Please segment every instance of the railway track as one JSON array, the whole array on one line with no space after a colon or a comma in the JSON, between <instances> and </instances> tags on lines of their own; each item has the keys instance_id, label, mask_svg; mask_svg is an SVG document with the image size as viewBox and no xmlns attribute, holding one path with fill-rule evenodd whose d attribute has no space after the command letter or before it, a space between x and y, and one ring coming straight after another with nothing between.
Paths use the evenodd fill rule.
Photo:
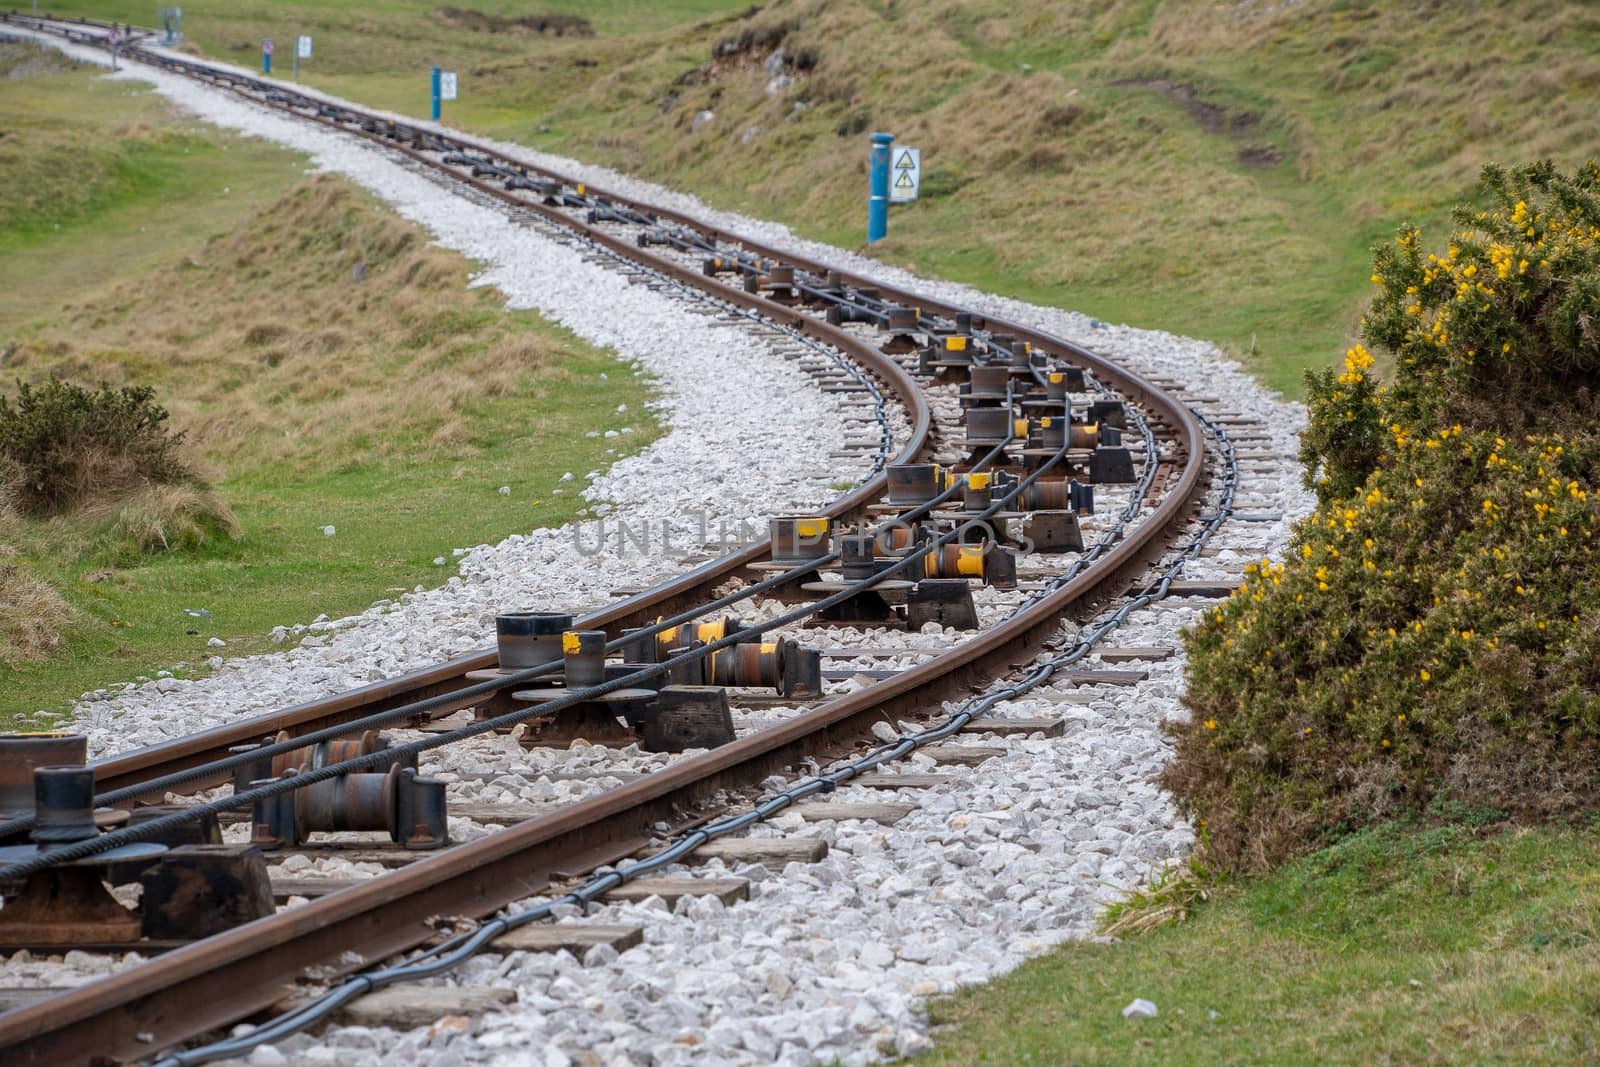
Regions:
<instances>
[{"instance_id":1,"label":"railway track","mask_svg":"<svg viewBox=\"0 0 1600 1067\"><path fill-rule=\"evenodd\" d=\"M838 663L870 662L835 635L864 629L910 665L883 672L852 665L808 699L771 704L736 740L667 762L644 776L226 932L187 944L111 977L0 1016L0 1043L11 1063L135 1061L271 1007L310 973L333 989L253 1040L309 1024L352 996L476 951L513 928L549 916L560 902L588 902L705 844L957 733L998 701L1063 676L1130 613L1160 597L1230 512L1236 469L1226 430L1157 385L1076 344L708 228L690 217L604 192L506 156L473 139L399 121L171 54L133 49L127 58L210 84L251 101L369 142L456 192L495 205L514 221L552 228L596 255L725 315L787 338L795 355L870 405L880 464L874 477L816 514L837 530L888 519L905 529L935 517L928 538L842 561L837 547L800 561L762 540L562 627L601 634L610 652L626 652L634 670L534 707L516 706L506 697L564 664L560 658L505 672L498 648L92 764L95 803L126 806L177 792L198 797L183 810L14 863L0 874L12 878L244 807L264 805L313 785L509 729L552 720L584 701L666 675L715 680L714 655L737 655L755 639L794 635L822 609L860 607L872 591L911 576L961 578L958 531L984 521L1003 526L1035 488L1106 462L1092 515L1081 497L1041 511L1072 513L1082 549L1019 554L1020 584L999 566L972 598L980 628L949 648L922 648L859 619L854 630L809 632ZM380 727L409 739L377 751L219 795L238 769ZM639 664L640 642L733 610L741 612L738 628L709 630L699 647L658 646ZM727 812L766 778L808 765L831 764L735 815ZM0 21L96 43L101 27L1 15ZM958 478L908 493L906 480L936 456L953 461ZM925 730L877 744L874 723L937 721ZM1062 619L1097 617L1076 639L1060 642ZM1209 472L1216 503L1204 523L1194 518ZM1099 411L1101 421L1074 436L1069 412ZM543 894L555 900L495 919L509 904ZM1038 424L1059 411L1067 425L1045 443ZM188 1063L241 1050L230 1045L160 1063ZM940 705L981 687L989 691L940 717ZM798 580L831 574L848 564L824 589L797 589ZM893 441L886 406L903 412L904 438ZM0 826L14 840L34 827L22 816ZM370 970L378 962L419 950L401 969ZM441 937L437 917L460 917L463 929ZM618 870L609 866L644 849L653 857ZM1127 441L1098 427L1124 420ZM972 411L1005 413L981 427ZM987 557L1000 558L1000 537L989 538Z\"/></svg>"}]
</instances>

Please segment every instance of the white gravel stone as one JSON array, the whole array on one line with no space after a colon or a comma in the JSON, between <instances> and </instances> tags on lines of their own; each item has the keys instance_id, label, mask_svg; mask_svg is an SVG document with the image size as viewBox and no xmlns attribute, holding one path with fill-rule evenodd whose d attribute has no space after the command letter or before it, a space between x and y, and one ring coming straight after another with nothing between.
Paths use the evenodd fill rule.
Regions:
<instances>
[{"instance_id":1,"label":"white gravel stone","mask_svg":"<svg viewBox=\"0 0 1600 1067\"><path fill-rule=\"evenodd\" d=\"M1162 724L1182 718L1182 646L1170 659L1137 665L1150 676L1136 687L1090 686L1090 704L1050 702L1054 684L994 707L994 716L1065 718L1065 736L975 738L1006 753L935 788L889 792L846 785L830 801L910 801L919 807L892 827L856 820L806 825L830 847L822 862L771 872L751 864L735 872L752 880L749 902L682 898L668 915L658 900L591 907L586 921L642 924L646 943L625 953L484 955L440 983L509 983L521 997L479 1030L435 1044L426 1029L402 1035L335 1028L282 1041L273 1052L304 1060L360 1035L368 1044L347 1062L471 1065L574 1064L866 1063L925 1050L930 1039L923 1001L1000 973L1066 939L1090 935L1102 904L1188 854L1196 836L1153 782L1172 752ZM179 79L136 69L123 76L147 79L202 118L302 148L323 168L350 175L486 267L481 279L643 366L662 383L655 408L672 430L656 447L585 478L584 498L609 519L670 516L713 484L731 515L760 516L821 501L828 493L804 457L840 438L844 418L782 359L765 357L759 344L733 362L733 388L704 389L703 361L726 346L726 334L646 287L629 285L560 244L508 225L491 211L438 196L436 186L376 153ZM672 571L657 557L584 556L566 531L540 531L456 553L461 571L438 590L408 594L349 619L281 629L297 649L230 663L201 683L174 679L96 695L79 710L96 756L325 693L488 643L496 607L582 608L603 602L608 579L625 571L634 585ZM1293 521L1310 508L1293 456L1304 410L1270 394L1207 343L1116 325L913 276L852 253L797 239L781 226L711 210L682 194L516 146L495 146L511 155L700 217L722 228L1076 340L1154 378L1204 383L1212 409L1255 417L1267 440L1246 445L1237 507L1282 518L1224 524L1208 555L1188 564L1185 578L1237 577L1246 563L1281 553ZM551 772L665 765L649 753L523 752L507 737L435 756L435 768L467 793L557 805L608 780L554 781ZM1175 646L1175 633L1217 602L1171 598L1133 615L1108 643ZM7 964L10 984L77 984L113 962L68 959ZM923 634L817 632L807 643L935 650L953 636L932 626ZM1126 496L1108 486L1084 535L1103 534ZM1018 603L984 590L976 599L988 619ZM791 437L788 447L752 449L781 426ZM741 614L770 618L781 608L764 602ZM924 755L886 771L931 769ZM328 860L294 868L322 876Z\"/></svg>"},{"instance_id":2,"label":"white gravel stone","mask_svg":"<svg viewBox=\"0 0 1600 1067\"><path fill-rule=\"evenodd\" d=\"M435 184L360 142L274 114L219 91L132 64L116 77L147 81L201 119L310 152L315 165L367 186L441 242L484 265L476 281L505 291L513 308L535 308L595 344L609 347L653 378L656 396L648 403L668 429L657 443L603 472L592 471L583 496L604 519L510 537L499 544L455 550L460 572L439 589L404 595L305 637L307 626L286 627L281 639L302 638L293 651L233 661L203 681L171 681L170 688L136 687L78 707L93 758L175 737L217 723L356 686L492 643L495 611L534 608L580 612L602 605L623 575L630 584L655 582L685 568L684 557L716 549L718 536L763 532L768 516L816 506L835 495L828 485L843 474L865 475L866 459L819 466L814 457L835 450L850 424L836 395L825 394L769 342L742 331L732 334L696 305L635 284L569 246L481 206L441 193ZM646 540L648 556L622 534L624 527Z\"/></svg>"},{"instance_id":3,"label":"white gravel stone","mask_svg":"<svg viewBox=\"0 0 1600 1067\"><path fill-rule=\"evenodd\" d=\"M1158 1009L1156 1004L1144 998L1136 998L1122 1009L1121 1014L1124 1019L1135 1019L1154 1018L1158 1016Z\"/></svg>"}]
</instances>

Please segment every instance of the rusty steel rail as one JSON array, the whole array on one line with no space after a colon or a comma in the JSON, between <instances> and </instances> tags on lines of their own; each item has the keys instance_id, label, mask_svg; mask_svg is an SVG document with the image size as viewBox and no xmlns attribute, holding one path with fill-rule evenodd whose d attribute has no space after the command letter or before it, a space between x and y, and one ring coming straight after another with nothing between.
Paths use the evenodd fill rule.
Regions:
<instances>
[{"instance_id":1,"label":"rusty steel rail","mask_svg":"<svg viewBox=\"0 0 1600 1067\"><path fill-rule=\"evenodd\" d=\"M0 1049L7 1064L89 1064L134 1060L283 1000L309 967L343 974L431 940L437 916L481 917L548 887L559 871L638 840L660 821L678 822L703 811L718 791L742 787L809 757L846 751L881 718L914 717L962 686L987 679L1033 657L1066 613L1110 593L1164 551L1168 529L1184 521L1204 482L1202 427L1192 413L1162 389L1090 351L1031 328L990 318L988 325L1079 363L1169 427L1182 450L1182 470L1151 516L1078 578L971 640L882 682L825 703L755 735L680 762L628 785L417 862L399 871L182 948L118 975L87 984L33 1006L0 1015ZM431 692L448 692L467 670L494 664L492 651L468 656L369 687L143 751L147 767L195 766L226 737L239 744L278 728L303 729L306 722L327 725ZM655 256L554 210L541 212L611 251L840 347L874 369L918 414L917 444L928 435L927 408L913 382L897 365L843 332ZM613 629L659 612L669 596L692 602L694 594L762 556L766 546L758 544L589 617L583 625ZM524 210L543 207L450 170L423 155L366 132L367 136ZM136 753L97 765L107 780L131 785L142 774ZM903 290L877 285L880 292L913 306L952 315L960 308ZM742 248L817 273L828 267L746 240ZM882 477L836 504L835 515L857 511L882 490ZM710 236L724 236L684 215L609 197ZM480 144L454 137L462 145L493 155ZM845 272L845 284L874 284ZM203 67L161 58L162 65ZM233 84L253 81L226 71Z\"/></svg>"},{"instance_id":2,"label":"rusty steel rail","mask_svg":"<svg viewBox=\"0 0 1600 1067\"><path fill-rule=\"evenodd\" d=\"M349 722L367 715L465 688L467 672L496 666L496 650L489 648L360 688L296 705L95 762L96 792L107 792L204 765L227 755L229 749L287 729L293 736ZM644 255L633 246L564 215L505 195L502 191L477 180L451 174L479 191L542 213L607 248L730 303L738 305L844 352L878 378L905 407L912 423L912 434L891 463L913 462L928 445L932 415L921 389L895 361L838 327L793 312L670 261ZM711 590L746 567L767 557L770 543L762 540L574 621L575 628L604 630L614 639L624 629L648 624L661 615L675 614L707 599ZM882 473L817 512L838 519L853 519L883 495L887 477ZM470 697L454 707L447 703L434 711L436 717L473 704ZM192 783L195 790L222 782L224 774ZM406 152L426 163L420 153Z\"/></svg>"}]
</instances>

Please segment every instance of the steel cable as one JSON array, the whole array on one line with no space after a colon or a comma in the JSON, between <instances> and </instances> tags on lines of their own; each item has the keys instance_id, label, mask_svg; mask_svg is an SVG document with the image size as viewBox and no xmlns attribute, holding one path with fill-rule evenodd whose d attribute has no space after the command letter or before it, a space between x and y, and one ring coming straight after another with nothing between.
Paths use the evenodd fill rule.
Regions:
<instances>
[{"instance_id":1,"label":"steel cable","mask_svg":"<svg viewBox=\"0 0 1600 1067\"><path fill-rule=\"evenodd\" d=\"M195 1067L221 1058L244 1055L260 1045L283 1039L320 1022L355 997L399 982L420 980L450 969L468 959L507 932L554 915L557 908L569 904L583 909L610 890L683 858L707 842L767 820L809 796L831 793L860 775L952 735L995 705L1025 695L1061 670L1083 659L1104 636L1121 626L1132 612L1162 598L1185 564L1196 557L1230 514L1237 480L1237 461L1231 440L1220 426L1196 410L1195 415L1220 443L1224 469L1218 507L1163 569L1163 573L1062 653L1040 665L1020 681L973 698L937 726L888 742L828 773L812 777L759 803L751 811L719 820L688 833L663 850L624 868L598 871L588 882L564 895L523 910L495 918L450 937L396 965L353 977L294 1011L245 1034L196 1049L172 1053L153 1061L150 1067ZM1137 508L1130 507L1096 544L1096 548L1115 542Z\"/></svg>"}]
</instances>

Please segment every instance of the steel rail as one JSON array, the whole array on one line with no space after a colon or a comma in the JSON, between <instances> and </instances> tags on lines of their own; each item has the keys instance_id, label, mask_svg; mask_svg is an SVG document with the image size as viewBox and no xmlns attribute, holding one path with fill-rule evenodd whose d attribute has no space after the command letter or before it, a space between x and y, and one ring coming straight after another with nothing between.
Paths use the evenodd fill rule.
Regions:
<instances>
[{"instance_id":1,"label":"steel rail","mask_svg":"<svg viewBox=\"0 0 1600 1067\"><path fill-rule=\"evenodd\" d=\"M130 1060L248 1014L284 997L305 969L335 959L345 971L429 941L436 916L481 917L544 889L570 859L604 844L632 841L656 823L699 810L721 790L739 787L810 757L851 750L874 720L915 716L954 689L1031 660L1067 612L1105 594L1163 552L1166 529L1184 519L1203 482L1203 433L1194 414L1156 386L1092 352L1036 330L990 318L989 323L1047 350L1067 353L1171 427L1184 453L1182 473L1147 520L1076 579L969 642L870 687L830 700L774 727L663 769L646 778L416 863L400 871L174 951L135 969L83 986L31 1007L0 1015L0 1046L10 1064L59 1064ZM955 313L956 306L878 285L913 306ZM722 285L722 296L774 314L767 301ZM639 251L589 227L597 242L636 259ZM791 324L810 335L824 325L802 317ZM656 260L650 266L682 277L691 271ZM794 255L781 254L791 264L819 269ZM692 283L704 287L709 280L694 274ZM760 549L738 554L752 561Z\"/></svg>"},{"instance_id":2,"label":"steel rail","mask_svg":"<svg viewBox=\"0 0 1600 1067\"><path fill-rule=\"evenodd\" d=\"M225 757L228 749L286 730L293 734L329 729L374 713L465 688L464 674L496 665L495 650L488 649L362 688L321 698L96 762L96 792L124 791L144 781L187 771ZM681 284L705 291L844 351L883 377L916 417L916 429L896 461L909 462L926 442L930 417L920 391L898 364L845 331L656 256L564 212L465 174L368 128L350 126L316 113L297 117L373 141L508 205L534 212L614 254L671 276ZM332 106L380 125L382 129L423 136L454 150L470 147L513 166L577 187L566 175L514 161L475 141L428 131L209 64L133 50L129 56L204 79L217 80L244 94L265 93L317 110ZM574 622L609 634L650 621L652 615L678 610L749 563L763 558L767 543L762 542ZM688 216L593 190L591 195L627 205L637 212L692 227L713 243L723 235ZM836 518L850 517L880 495L884 480L881 474L822 512ZM1043 346L1054 342L1090 366L1103 362L1092 352L1005 322L1006 331ZM873 287L953 317L961 309L847 276L858 287ZM0 13L0 19L44 30L45 20ZM476 695L464 695L458 705L445 701L435 705L439 715L470 706ZM818 275L832 268L790 255L791 263ZM780 260L787 252L744 241L743 247ZM225 778L220 774L195 786L218 784ZM105 27L89 19L75 25Z\"/></svg>"},{"instance_id":3,"label":"steel rail","mask_svg":"<svg viewBox=\"0 0 1600 1067\"><path fill-rule=\"evenodd\" d=\"M1234 449L1224 428L1200 416L1220 444L1221 471L1215 480L1219 500L1212 514L1199 520L1196 532L1166 559L1143 588L1075 637L1073 645L1031 668L1023 679L970 698L924 730L882 744L863 755L838 763L829 771L804 778L774 794L767 795L748 812L725 816L676 838L667 848L629 865L594 872L584 884L534 906L504 913L479 925L473 925L385 967L364 970L243 1035L229 1037L200 1048L169 1052L155 1061L151 1067L191 1067L225 1058L241 1058L261 1044L276 1042L317 1024L352 999L389 985L442 974L478 952L490 949L494 939L513 929L551 917L563 903L585 908L610 890L687 857L700 843L738 832L783 811L808 797L829 793L863 773L955 734L966 724L1003 701L1023 696L1087 655L1098 642L1124 623L1131 613L1165 596L1173 581L1231 515L1238 473ZM1113 530L1120 530L1139 510L1134 501L1123 512ZM1115 532L1108 532L1090 552L1095 555L1116 540ZM1073 564L1074 573L1087 563L1087 555ZM1147 426L1140 426L1149 444L1153 441Z\"/></svg>"},{"instance_id":4,"label":"steel rail","mask_svg":"<svg viewBox=\"0 0 1600 1067\"><path fill-rule=\"evenodd\" d=\"M489 648L360 688L320 698L95 762L96 792L126 789L149 779L188 770L226 756L228 749L286 730L296 735L340 725L365 715L464 689L466 673L498 665L496 650ZM551 210L545 216L579 231L598 245L671 276L677 281L743 307L845 353L879 377L908 411L913 431L892 462L912 462L924 452L931 434L931 412L922 391L897 362L840 328L802 315L776 316L781 307L666 260L643 256L633 246ZM711 590L752 563L766 560L771 545L765 539L574 621L575 629L605 629L611 636L704 601ZM854 491L815 512L837 520L854 518L882 497L887 477L881 472ZM542 209L471 178L452 176L524 209ZM474 697L464 697L459 705L441 704L435 713L441 715L471 705ZM221 775L197 786L221 783Z\"/></svg>"}]
</instances>

